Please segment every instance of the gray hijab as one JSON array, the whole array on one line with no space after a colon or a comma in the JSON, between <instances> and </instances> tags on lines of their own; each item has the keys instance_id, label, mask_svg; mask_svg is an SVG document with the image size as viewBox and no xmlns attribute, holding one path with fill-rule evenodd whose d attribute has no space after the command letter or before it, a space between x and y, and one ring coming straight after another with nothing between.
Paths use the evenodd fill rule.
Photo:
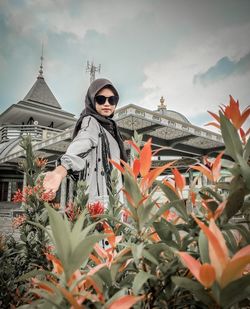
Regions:
<instances>
[{"instance_id":1,"label":"gray hijab","mask_svg":"<svg viewBox=\"0 0 250 309\"><path fill-rule=\"evenodd\" d=\"M110 117L105 117L101 115L96 111L95 104L95 97L103 88L107 88L111 89L114 94L119 97L118 91L116 89L110 81L106 79L95 79L91 84L88 89L85 99L85 107L80 116L75 126L73 134L74 139L81 127L82 122L83 118L87 116L91 116L95 118L99 123L102 126L113 136L119 145L121 158L125 161L127 161L127 156L121 135L116 123L113 119L114 113L109 116Z\"/></svg>"}]
</instances>

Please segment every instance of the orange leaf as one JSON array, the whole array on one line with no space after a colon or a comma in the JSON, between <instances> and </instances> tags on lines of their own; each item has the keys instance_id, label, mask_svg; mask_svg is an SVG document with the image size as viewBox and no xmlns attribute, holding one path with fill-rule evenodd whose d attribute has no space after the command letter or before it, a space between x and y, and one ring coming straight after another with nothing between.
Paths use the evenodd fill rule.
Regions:
<instances>
[{"instance_id":1,"label":"orange leaf","mask_svg":"<svg viewBox=\"0 0 250 309\"><path fill-rule=\"evenodd\" d=\"M248 117L250 113L250 107L248 106L243 112L241 117L241 121L240 126L242 126L245 121Z\"/></svg>"},{"instance_id":2,"label":"orange leaf","mask_svg":"<svg viewBox=\"0 0 250 309\"><path fill-rule=\"evenodd\" d=\"M220 129L220 125L214 122L210 122L204 125L207 126L213 126L219 129Z\"/></svg>"},{"instance_id":3,"label":"orange leaf","mask_svg":"<svg viewBox=\"0 0 250 309\"><path fill-rule=\"evenodd\" d=\"M208 111L209 114L219 123L220 123L220 119L219 115L215 114L215 113Z\"/></svg>"},{"instance_id":4,"label":"orange leaf","mask_svg":"<svg viewBox=\"0 0 250 309\"><path fill-rule=\"evenodd\" d=\"M45 253L46 256L49 261L53 261L52 262L54 269L55 273L60 275L60 274L64 273L62 272L64 271L60 260L53 255L48 253Z\"/></svg>"},{"instance_id":5,"label":"orange leaf","mask_svg":"<svg viewBox=\"0 0 250 309\"><path fill-rule=\"evenodd\" d=\"M94 248L96 252L98 255L99 256L104 259L107 259L108 258L108 254L97 242L94 246Z\"/></svg>"},{"instance_id":6,"label":"orange leaf","mask_svg":"<svg viewBox=\"0 0 250 309\"><path fill-rule=\"evenodd\" d=\"M120 160L121 162L129 173L134 177L135 177L133 171L130 166L129 164L122 160Z\"/></svg>"},{"instance_id":7,"label":"orange leaf","mask_svg":"<svg viewBox=\"0 0 250 309\"><path fill-rule=\"evenodd\" d=\"M64 296L73 307L74 305L74 309L83 309L84 307L78 304L77 300L75 299L73 294L72 293L68 291L64 288L62 286L58 285L58 287L61 291Z\"/></svg>"},{"instance_id":8,"label":"orange leaf","mask_svg":"<svg viewBox=\"0 0 250 309\"><path fill-rule=\"evenodd\" d=\"M151 165L152 156L151 143L151 137L145 144L140 153L140 173L142 177L146 176L148 173L150 169Z\"/></svg>"},{"instance_id":9,"label":"orange leaf","mask_svg":"<svg viewBox=\"0 0 250 309\"><path fill-rule=\"evenodd\" d=\"M138 146L131 140L126 140L126 143L130 144L136 151L139 155L140 151L140 150Z\"/></svg>"},{"instance_id":10,"label":"orange leaf","mask_svg":"<svg viewBox=\"0 0 250 309\"><path fill-rule=\"evenodd\" d=\"M169 183L171 182L167 180L163 180L163 184L169 187L172 191L176 193L177 196L179 196L179 195L175 188L173 184Z\"/></svg>"},{"instance_id":11,"label":"orange leaf","mask_svg":"<svg viewBox=\"0 0 250 309\"><path fill-rule=\"evenodd\" d=\"M210 226L209 228L202 222L193 215L194 219L203 231L206 236L208 240L209 246L209 255L211 263L215 269L216 273L216 277L219 282L221 275L229 260L228 252L223 235L222 234L215 224L213 219L210 220Z\"/></svg>"},{"instance_id":12,"label":"orange leaf","mask_svg":"<svg viewBox=\"0 0 250 309\"><path fill-rule=\"evenodd\" d=\"M186 184L185 177L183 177L183 175L178 171L179 170L175 168L171 170L173 171L172 172L175 178L175 183L177 187L180 191L181 192L182 192Z\"/></svg>"},{"instance_id":13,"label":"orange leaf","mask_svg":"<svg viewBox=\"0 0 250 309\"><path fill-rule=\"evenodd\" d=\"M237 259L244 256L250 256L250 245L247 245L247 246L239 250L232 258L232 260Z\"/></svg>"},{"instance_id":14,"label":"orange leaf","mask_svg":"<svg viewBox=\"0 0 250 309\"><path fill-rule=\"evenodd\" d=\"M136 206L132 198L128 192L124 190L122 190L124 193L126 197L126 198L130 205L132 205L135 209L136 207Z\"/></svg>"},{"instance_id":15,"label":"orange leaf","mask_svg":"<svg viewBox=\"0 0 250 309\"><path fill-rule=\"evenodd\" d=\"M221 160L224 153L225 152L221 152L216 158L214 162L213 161L212 169L212 173L214 181L216 182L220 176L221 164Z\"/></svg>"},{"instance_id":16,"label":"orange leaf","mask_svg":"<svg viewBox=\"0 0 250 309\"><path fill-rule=\"evenodd\" d=\"M184 252L178 252L178 254L181 258L182 263L186 266L197 280L200 281L200 271L201 263L190 255L188 253Z\"/></svg>"},{"instance_id":17,"label":"orange leaf","mask_svg":"<svg viewBox=\"0 0 250 309\"><path fill-rule=\"evenodd\" d=\"M133 164L133 173L135 178L137 178L138 175L140 171L140 160L136 158L135 157Z\"/></svg>"},{"instance_id":18,"label":"orange leaf","mask_svg":"<svg viewBox=\"0 0 250 309\"><path fill-rule=\"evenodd\" d=\"M144 299L145 296L144 295L140 296L126 295L125 296L121 296L121 297L115 300L109 305L107 309L127 309L131 308L134 304L143 299Z\"/></svg>"},{"instance_id":19,"label":"orange leaf","mask_svg":"<svg viewBox=\"0 0 250 309\"><path fill-rule=\"evenodd\" d=\"M217 220L223 212L227 203L227 201L225 201L221 203L220 204L217 208L214 213L214 220Z\"/></svg>"},{"instance_id":20,"label":"orange leaf","mask_svg":"<svg viewBox=\"0 0 250 309\"><path fill-rule=\"evenodd\" d=\"M196 170L200 171L203 174L212 182L213 182L213 176L211 171L205 166L201 164L198 165L200 166L192 166L192 165L189 167L195 170Z\"/></svg>"},{"instance_id":21,"label":"orange leaf","mask_svg":"<svg viewBox=\"0 0 250 309\"><path fill-rule=\"evenodd\" d=\"M215 270L213 266L209 264L205 263L206 264L201 265L200 270L199 277L200 275L200 281L205 288L210 288L213 284L215 280L216 276Z\"/></svg>"},{"instance_id":22,"label":"orange leaf","mask_svg":"<svg viewBox=\"0 0 250 309\"><path fill-rule=\"evenodd\" d=\"M170 162L160 167L158 167L152 170L142 179L141 186L145 190L146 190L151 187L153 183L156 179L163 171L171 166L175 161L174 162Z\"/></svg>"},{"instance_id":23,"label":"orange leaf","mask_svg":"<svg viewBox=\"0 0 250 309\"><path fill-rule=\"evenodd\" d=\"M224 287L231 282L241 277L244 269L250 262L250 254L243 256L236 258L235 258L228 263L226 268L224 270L221 277L221 285L222 289Z\"/></svg>"},{"instance_id":24,"label":"orange leaf","mask_svg":"<svg viewBox=\"0 0 250 309\"><path fill-rule=\"evenodd\" d=\"M190 194L192 204L195 205L196 201L196 193L193 191L191 191Z\"/></svg>"},{"instance_id":25,"label":"orange leaf","mask_svg":"<svg viewBox=\"0 0 250 309\"><path fill-rule=\"evenodd\" d=\"M124 168L115 161L110 159L109 158L109 162L113 165L123 174L125 173L125 172Z\"/></svg>"},{"instance_id":26,"label":"orange leaf","mask_svg":"<svg viewBox=\"0 0 250 309\"><path fill-rule=\"evenodd\" d=\"M98 265L102 263L100 259L94 255L92 254L90 254L89 257L93 262L95 262L96 265Z\"/></svg>"},{"instance_id":27,"label":"orange leaf","mask_svg":"<svg viewBox=\"0 0 250 309\"><path fill-rule=\"evenodd\" d=\"M44 290L52 294L54 293L54 290L48 285L44 282L42 282L35 278L32 278L33 283L40 289Z\"/></svg>"}]
</instances>

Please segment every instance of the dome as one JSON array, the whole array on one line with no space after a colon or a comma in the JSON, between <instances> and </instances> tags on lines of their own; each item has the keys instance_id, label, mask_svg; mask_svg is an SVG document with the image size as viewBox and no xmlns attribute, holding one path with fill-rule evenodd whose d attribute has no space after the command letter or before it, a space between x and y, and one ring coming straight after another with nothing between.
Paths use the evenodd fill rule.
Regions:
<instances>
[{"instance_id":1,"label":"dome","mask_svg":"<svg viewBox=\"0 0 250 309\"><path fill-rule=\"evenodd\" d=\"M190 123L190 121L183 115L182 114L172 110L167 110L167 107L165 103L164 104L165 100L162 95L160 101L160 105L158 105L158 109L155 111L153 112L156 112L168 117L176 120L179 121L187 123Z\"/></svg>"}]
</instances>

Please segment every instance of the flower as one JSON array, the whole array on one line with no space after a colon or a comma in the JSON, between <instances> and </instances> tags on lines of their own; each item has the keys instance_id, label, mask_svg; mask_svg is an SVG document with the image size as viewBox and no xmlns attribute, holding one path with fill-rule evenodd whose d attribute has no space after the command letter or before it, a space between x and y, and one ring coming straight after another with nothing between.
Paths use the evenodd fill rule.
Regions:
<instances>
[{"instance_id":1,"label":"flower","mask_svg":"<svg viewBox=\"0 0 250 309\"><path fill-rule=\"evenodd\" d=\"M87 207L90 215L93 217L97 215L103 214L104 212L104 204L99 201L93 203L89 203Z\"/></svg>"},{"instance_id":2,"label":"flower","mask_svg":"<svg viewBox=\"0 0 250 309\"><path fill-rule=\"evenodd\" d=\"M26 202L26 200L24 196L22 191L19 189L15 192L15 193L12 199L13 202L15 203Z\"/></svg>"},{"instance_id":3,"label":"flower","mask_svg":"<svg viewBox=\"0 0 250 309\"><path fill-rule=\"evenodd\" d=\"M80 208L75 206L76 205L72 202L70 202L66 205L65 212L67 216L70 220L72 222L78 217L81 212ZM59 205L60 207L60 204Z\"/></svg>"},{"instance_id":4,"label":"flower","mask_svg":"<svg viewBox=\"0 0 250 309\"><path fill-rule=\"evenodd\" d=\"M26 220L26 216L24 215L20 215L16 216L14 219L13 217L12 224L13 228L17 229L18 228L22 225L23 225Z\"/></svg>"},{"instance_id":5,"label":"flower","mask_svg":"<svg viewBox=\"0 0 250 309\"><path fill-rule=\"evenodd\" d=\"M47 202L53 200L55 198L56 194L55 192L51 191L47 192L43 192L41 195L41 198L42 200Z\"/></svg>"},{"instance_id":6,"label":"flower","mask_svg":"<svg viewBox=\"0 0 250 309\"><path fill-rule=\"evenodd\" d=\"M43 168L45 167L48 162L48 159L40 158L36 158L35 161L36 166L42 169Z\"/></svg>"}]
</instances>

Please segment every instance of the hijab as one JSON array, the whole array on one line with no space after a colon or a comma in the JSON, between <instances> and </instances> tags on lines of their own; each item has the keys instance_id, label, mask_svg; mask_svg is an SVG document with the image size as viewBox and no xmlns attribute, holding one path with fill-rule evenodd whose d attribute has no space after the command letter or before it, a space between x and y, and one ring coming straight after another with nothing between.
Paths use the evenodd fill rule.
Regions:
<instances>
[{"instance_id":1,"label":"hijab","mask_svg":"<svg viewBox=\"0 0 250 309\"><path fill-rule=\"evenodd\" d=\"M85 107L80 116L75 126L73 134L74 139L81 127L82 122L84 117L91 116L95 118L99 123L103 127L112 135L117 142L120 149L120 156L122 160L127 161L127 155L124 146L122 138L120 132L116 123L113 119L114 113L107 117L100 115L96 110L95 96L104 88L110 88L114 94L119 97L119 95L116 89L110 81L106 79L95 79L91 84L88 89L85 99Z\"/></svg>"}]
</instances>

